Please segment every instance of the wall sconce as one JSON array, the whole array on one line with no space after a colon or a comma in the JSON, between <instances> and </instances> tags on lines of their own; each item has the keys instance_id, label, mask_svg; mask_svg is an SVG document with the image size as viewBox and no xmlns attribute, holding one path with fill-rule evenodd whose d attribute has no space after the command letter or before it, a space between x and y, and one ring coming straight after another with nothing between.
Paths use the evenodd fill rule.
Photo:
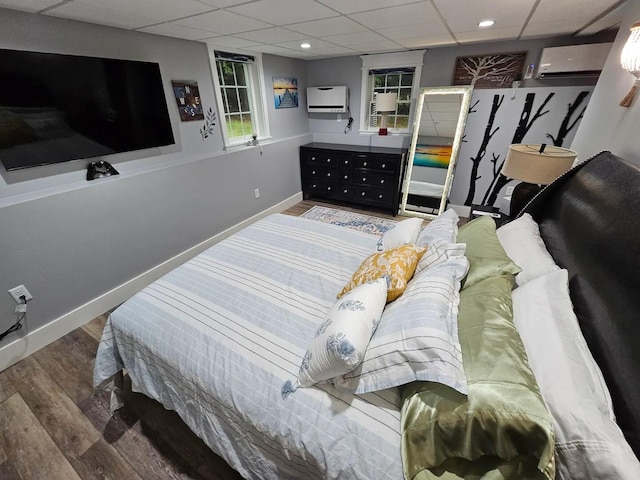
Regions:
<instances>
[{"instance_id":1,"label":"wall sconce","mask_svg":"<svg viewBox=\"0 0 640 480\"><path fill-rule=\"evenodd\" d=\"M381 121L379 130L378 135L387 135L388 132L387 127L387 116L389 112L395 112L397 103L397 93L378 93L375 98L376 109L376 113L381 114Z\"/></svg>"},{"instance_id":2,"label":"wall sconce","mask_svg":"<svg viewBox=\"0 0 640 480\"><path fill-rule=\"evenodd\" d=\"M523 182L516 185L512 193L510 207L510 216L514 217L529 201L547 185L570 169L577 155L574 151L560 147L543 145L511 144L501 172L503 176Z\"/></svg>"},{"instance_id":3,"label":"wall sconce","mask_svg":"<svg viewBox=\"0 0 640 480\"><path fill-rule=\"evenodd\" d=\"M636 77L635 81L631 89L621 102L620 106L625 107L629 107L632 103L640 81L640 22L636 22L630 27L631 33L621 53L621 62L622 68Z\"/></svg>"}]
</instances>

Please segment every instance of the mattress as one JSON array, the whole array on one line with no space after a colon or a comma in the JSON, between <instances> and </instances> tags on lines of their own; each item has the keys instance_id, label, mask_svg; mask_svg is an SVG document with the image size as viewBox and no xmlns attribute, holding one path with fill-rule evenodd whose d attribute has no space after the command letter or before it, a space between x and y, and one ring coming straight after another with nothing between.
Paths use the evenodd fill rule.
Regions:
<instances>
[{"instance_id":1,"label":"mattress","mask_svg":"<svg viewBox=\"0 0 640 480\"><path fill-rule=\"evenodd\" d=\"M298 390L284 401L280 390L285 381L296 377L302 357L335 297L365 257L376 250L377 236L298 217L273 215L256 223L207 250L138 293L109 316L97 354L93 383L103 386L125 367L135 391L141 392L177 412L188 426L245 478L267 479L300 478L401 479L402 473L400 450L400 401L397 388L353 396L338 392L330 383Z\"/></svg>"}]
</instances>

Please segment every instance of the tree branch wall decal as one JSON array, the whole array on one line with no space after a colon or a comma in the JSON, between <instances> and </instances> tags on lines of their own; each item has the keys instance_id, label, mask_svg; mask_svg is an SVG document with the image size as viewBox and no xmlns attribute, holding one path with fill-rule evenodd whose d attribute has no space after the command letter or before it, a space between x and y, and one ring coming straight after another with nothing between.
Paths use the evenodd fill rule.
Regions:
<instances>
[{"instance_id":1,"label":"tree branch wall decal","mask_svg":"<svg viewBox=\"0 0 640 480\"><path fill-rule=\"evenodd\" d=\"M547 132L546 137L552 140L554 146L562 147L567 134L574 128L583 116L586 109L586 105L581 111L579 115L571 122L571 118L577 109L587 96L590 93L587 91L583 91L579 93L574 102L569 104L567 112L561 124L557 134L555 137Z\"/></svg>"}]
</instances>

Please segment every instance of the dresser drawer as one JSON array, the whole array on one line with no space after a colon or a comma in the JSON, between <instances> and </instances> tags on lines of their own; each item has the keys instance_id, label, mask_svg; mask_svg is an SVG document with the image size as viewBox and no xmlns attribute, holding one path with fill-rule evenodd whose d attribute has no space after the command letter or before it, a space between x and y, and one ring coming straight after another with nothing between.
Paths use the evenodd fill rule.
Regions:
<instances>
[{"instance_id":1,"label":"dresser drawer","mask_svg":"<svg viewBox=\"0 0 640 480\"><path fill-rule=\"evenodd\" d=\"M362 186L353 186L353 197L355 201L372 204L387 205L393 204L394 198L394 192L392 188L387 189L374 187Z\"/></svg>"},{"instance_id":2,"label":"dresser drawer","mask_svg":"<svg viewBox=\"0 0 640 480\"><path fill-rule=\"evenodd\" d=\"M315 181L321 180L330 181L338 181L344 176L341 171L341 170L320 165L305 165L303 173L303 176L310 181Z\"/></svg>"},{"instance_id":3,"label":"dresser drawer","mask_svg":"<svg viewBox=\"0 0 640 480\"><path fill-rule=\"evenodd\" d=\"M351 186L338 184L339 183L332 183L324 181L315 181L307 180L304 184L304 190L306 195L315 197L339 200L350 200L352 196Z\"/></svg>"},{"instance_id":4,"label":"dresser drawer","mask_svg":"<svg viewBox=\"0 0 640 480\"><path fill-rule=\"evenodd\" d=\"M354 154L354 168L359 169L369 169L374 170L394 172L399 164L398 160L393 158L366 154Z\"/></svg>"},{"instance_id":5,"label":"dresser drawer","mask_svg":"<svg viewBox=\"0 0 640 480\"><path fill-rule=\"evenodd\" d=\"M395 180L393 173L384 173L368 170L356 169L352 175L354 185L367 185L385 188L387 187L392 188Z\"/></svg>"},{"instance_id":6,"label":"dresser drawer","mask_svg":"<svg viewBox=\"0 0 640 480\"><path fill-rule=\"evenodd\" d=\"M350 158L342 153L340 152L313 150L307 150L302 153L303 162L309 166L318 165L338 168L343 165L345 160L350 164Z\"/></svg>"}]
</instances>

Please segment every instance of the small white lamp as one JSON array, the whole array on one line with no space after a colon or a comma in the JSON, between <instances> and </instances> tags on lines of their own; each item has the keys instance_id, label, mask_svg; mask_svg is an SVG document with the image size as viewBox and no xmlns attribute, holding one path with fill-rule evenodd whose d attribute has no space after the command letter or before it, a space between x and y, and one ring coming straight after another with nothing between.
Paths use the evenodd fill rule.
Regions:
<instances>
[{"instance_id":1,"label":"small white lamp","mask_svg":"<svg viewBox=\"0 0 640 480\"><path fill-rule=\"evenodd\" d=\"M630 107L640 82L640 22L636 22L631 27L631 33L621 53L621 62L622 68L636 77L635 81L631 89L621 102L619 106L626 107Z\"/></svg>"},{"instance_id":2,"label":"small white lamp","mask_svg":"<svg viewBox=\"0 0 640 480\"><path fill-rule=\"evenodd\" d=\"M381 135L387 135L387 114L390 112L395 112L397 103L397 93L378 93L375 98L376 109L376 113L381 114L381 123L378 134Z\"/></svg>"}]
</instances>

